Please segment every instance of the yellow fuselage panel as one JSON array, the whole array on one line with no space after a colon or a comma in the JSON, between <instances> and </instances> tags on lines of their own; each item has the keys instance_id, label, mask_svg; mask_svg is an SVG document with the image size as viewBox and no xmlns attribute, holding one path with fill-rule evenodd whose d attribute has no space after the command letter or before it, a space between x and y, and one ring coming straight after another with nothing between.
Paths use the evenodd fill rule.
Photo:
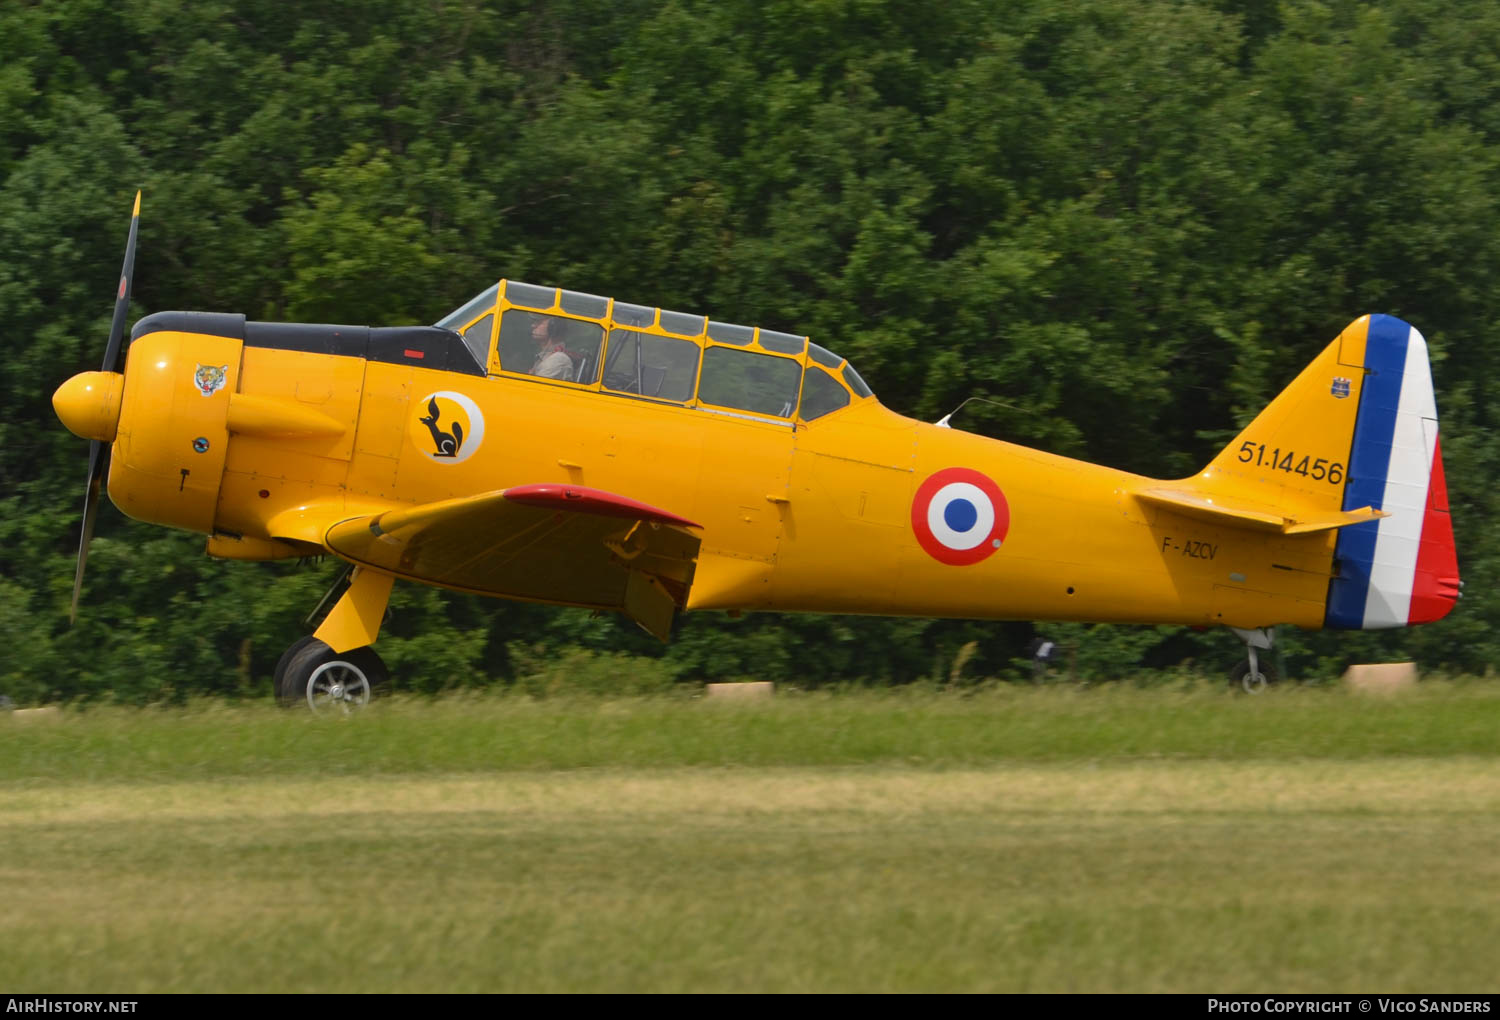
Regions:
<instances>
[{"instance_id":1,"label":"yellow fuselage panel","mask_svg":"<svg viewBox=\"0 0 1500 1020\"><path fill-rule=\"evenodd\" d=\"M1167 513L1146 513L1128 494L1146 478L899 418L871 402L798 432L792 501L779 552L771 609L996 618L1038 618L1254 626L1276 621L1319 624L1330 555L1327 536L1268 538ZM977 562L959 565L939 561L917 539L912 510L924 480L954 468L976 471L994 481L1008 510L1009 524L999 545ZM1216 587L1262 593L1247 609L1230 599L1215 600Z\"/></svg>"},{"instance_id":2,"label":"yellow fuselage panel","mask_svg":"<svg viewBox=\"0 0 1500 1020\"><path fill-rule=\"evenodd\" d=\"M531 483L570 482L650 500L704 525L705 546L714 538L740 555L757 556L768 568L774 557L778 515L766 496L784 492L791 448L791 426L739 420L679 406L506 378L479 378L373 363L367 367L367 396L350 477L350 490L414 502L425 502ZM404 386L411 396L403 402L388 396ZM376 440L399 435L400 443Z\"/></svg>"},{"instance_id":3,"label":"yellow fuselage panel","mask_svg":"<svg viewBox=\"0 0 1500 1020\"><path fill-rule=\"evenodd\" d=\"M271 430L231 434L216 522L220 530L243 535L266 535L266 522L290 506L312 503L344 504L364 379L365 361L359 358L245 346L238 395L273 404L291 424L306 418L339 428L318 428L310 434L287 437L268 434Z\"/></svg>"}]
</instances>

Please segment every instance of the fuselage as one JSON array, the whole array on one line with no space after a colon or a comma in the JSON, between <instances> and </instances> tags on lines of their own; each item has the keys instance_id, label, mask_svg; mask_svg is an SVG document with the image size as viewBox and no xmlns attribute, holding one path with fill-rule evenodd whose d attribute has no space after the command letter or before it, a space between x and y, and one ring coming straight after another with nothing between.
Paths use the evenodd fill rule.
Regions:
<instances>
[{"instance_id":1,"label":"fuselage","mask_svg":"<svg viewBox=\"0 0 1500 1020\"><path fill-rule=\"evenodd\" d=\"M1135 498L1147 478L905 418L858 392L844 406L808 421L792 414L745 413L688 396L667 400L514 372L468 355L457 333L430 327L388 330L247 323L241 317L165 312L138 323L130 352L108 487L113 501L132 517L206 533L215 554L255 560L317 551L331 511L348 516L543 482L570 483L613 492L669 510L700 524L702 545L686 608L1196 624L1322 626L1331 568L1332 532L1293 537L1256 534L1173 513Z\"/></svg>"}]
</instances>

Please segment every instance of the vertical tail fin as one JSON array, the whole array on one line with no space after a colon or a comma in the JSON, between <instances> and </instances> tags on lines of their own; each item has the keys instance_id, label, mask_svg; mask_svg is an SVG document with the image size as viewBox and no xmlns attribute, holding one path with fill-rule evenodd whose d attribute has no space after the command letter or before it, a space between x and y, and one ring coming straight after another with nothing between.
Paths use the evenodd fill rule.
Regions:
<instances>
[{"instance_id":1,"label":"vertical tail fin","mask_svg":"<svg viewBox=\"0 0 1500 1020\"><path fill-rule=\"evenodd\" d=\"M1440 619L1450 611L1459 594L1458 568L1438 435L1438 424L1426 343L1420 332L1395 317L1374 314L1352 322L1211 464L1203 480L1227 495L1312 516L1371 508L1384 514L1380 519L1338 528L1324 625L1337 628L1366 629L1398 627Z\"/></svg>"}]
</instances>

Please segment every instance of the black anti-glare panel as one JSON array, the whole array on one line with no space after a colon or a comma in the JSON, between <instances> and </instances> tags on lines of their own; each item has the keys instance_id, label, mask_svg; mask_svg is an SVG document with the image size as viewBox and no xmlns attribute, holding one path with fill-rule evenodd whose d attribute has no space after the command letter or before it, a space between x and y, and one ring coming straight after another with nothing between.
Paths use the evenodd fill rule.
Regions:
<instances>
[{"instance_id":1,"label":"black anti-glare panel","mask_svg":"<svg viewBox=\"0 0 1500 1020\"><path fill-rule=\"evenodd\" d=\"M190 311L161 311L145 316L134 325L131 332L131 342L151 333L166 331L191 333L221 337L243 341L245 337L246 318L243 314Z\"/></svg>"}]
</instances>

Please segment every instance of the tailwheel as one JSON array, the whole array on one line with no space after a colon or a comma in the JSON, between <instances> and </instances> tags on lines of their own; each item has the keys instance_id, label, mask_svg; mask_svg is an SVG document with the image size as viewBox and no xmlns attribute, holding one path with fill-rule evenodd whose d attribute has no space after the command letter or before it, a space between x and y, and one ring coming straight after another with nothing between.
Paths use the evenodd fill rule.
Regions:
<instances>
[{"instance_id":1,"label":"tailwheel","mask_svg":"<svg viewBox=\"0 0 1500 1020\"><path fill-rule=\"evenodd\" d=\"M1236 665L1230 672L1230 686L1249 694L1260 694L1280 679L1270 654L1274 648L1276 632L1274 627L1251 629L1231 627L1230 629L1245 645L1247 660Z\"/></svg>"},{"instance_id":2,"label":"tailwheel","mask_svg":"<svg viewBox=\"0 0 1500 1020\"><path fill-rule=\"evenodd\" d=\"M363 707L387 686L388 674L385 665L373 649L367 646L336 653L325 643L313 637L307 637L294 644L288 651L285 666L278 680L276 691L278 700L283 706L305 705L315 713L351 713Z\"/></svg>"},{"instance_id":3,"label":"tailwheel","mask_svg":"<svg viewBox=\"0 0 1500 1020\"><path fill-rule=\"evenodd\" d=\"M1230 672L1230 685L1250 694L1258 694L1263 692L1269 687L1279 682L1279 677L1274 667L1269 662L1259 661L1254 666L1248 661L1241 661Z\"/></svg>"}]
</instances>

